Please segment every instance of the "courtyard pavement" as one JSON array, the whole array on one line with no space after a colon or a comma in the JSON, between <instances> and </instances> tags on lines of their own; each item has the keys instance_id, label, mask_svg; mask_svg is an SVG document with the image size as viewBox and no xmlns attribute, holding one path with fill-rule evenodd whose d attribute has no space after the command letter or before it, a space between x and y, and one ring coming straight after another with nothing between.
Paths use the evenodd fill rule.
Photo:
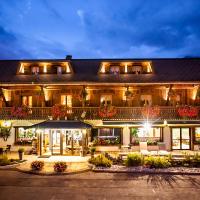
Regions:
<instances>
[{"instance_id":1,"label":"courtyard pavement","mask_svg":"<svg viewBox=\"0 0 200 200\"><path fill-rule=\"evenodd\" d=\"M122 174L98 173L88 172L79 174L58 176L41 176L21 173L16 171L6 171L0 170L0 199L3 200L44 200L87 200L107 200L111 199L120 200L129 200L140 199L157 200L164 199L168 200L175 199L199 200L200 184L200 176L183 176L161 175L148 175L128 174L124 173Z\"/></svg>"},{"instance_id":2,"label":"courtyard pavement","mask_svg":"<svg viewBox=\"0 0 200 200\"><path fill-rule=\"evenodd\" d=\"M40 174L44 174L48 175L54 173L54 169L53 166L55 162L59 161L63 161L67 163L67 169L65 173L78 173L80 172L89 170L88 163L89 162L87 162L90 157L91 156L80 157L82 156L51 156L47 158L41 158L35 155L24 155L23 159L27 161L23 163L22 163L18 166L16 168L21 171L26 172L30 172L31 170L31 162L37 160L46 162L42 171L40 171ZM13 153L13 151L10 155L8 152L8 158L18 158L18 153ZM33 173L32 171L31 173Z\"/></svg>"}]
</instances>

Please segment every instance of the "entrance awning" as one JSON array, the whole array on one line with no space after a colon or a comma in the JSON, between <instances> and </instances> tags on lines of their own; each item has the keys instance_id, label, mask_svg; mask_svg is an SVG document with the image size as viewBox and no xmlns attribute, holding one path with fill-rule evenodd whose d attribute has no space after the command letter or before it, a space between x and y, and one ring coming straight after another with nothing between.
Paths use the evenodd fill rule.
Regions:
<instances>
[{"instance_id":1,"label":"entrance awning","mask_svg":"<svg viewBox=\"0 0 200 200\"><path fill-rule=\"evenodd\" d=\"M26 128L46 129L88 129L92 128L92 126L88 124L81 121L77 121L73 120L74 121L68 120L50 120L46 121L33 125L29 127Z\"/></svg>"}]
</instances>

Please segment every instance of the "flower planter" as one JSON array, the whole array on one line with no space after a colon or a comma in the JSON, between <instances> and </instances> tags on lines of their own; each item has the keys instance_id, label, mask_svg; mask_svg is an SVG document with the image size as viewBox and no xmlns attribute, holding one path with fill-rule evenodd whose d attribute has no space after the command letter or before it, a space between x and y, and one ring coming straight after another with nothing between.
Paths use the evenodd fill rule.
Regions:
<instances>
[{"instance_id":1,"label":"flower planter","mask_svg":"<svg viewBox=\"0 0 200 200\"><path fill-rule=\"evenodd\" d=\"M19 160L23 160L23 158L24 152L18 152L19 158Z\"/></svg>"},{"instance_id":2,"label":"flower planter","mask_svg":"<svg viewBox=\"0 0 200 200\"><path fill-rule=\"evenodd\" d=\"M147 147L148 151L158 151L159 149L158 145L148 145Z\"/></svg>"},{"instance_id":3,"label":"flower planter","mask_svg":"<svg viewBox=\"0 0 200 200\"><path fill-rule=\"evenodd\" d=\"M95 146L97 152L102 151L119 151L119 146L117 145L110 146L106 145L108 146Z\"/></svg>"}]
</instances>

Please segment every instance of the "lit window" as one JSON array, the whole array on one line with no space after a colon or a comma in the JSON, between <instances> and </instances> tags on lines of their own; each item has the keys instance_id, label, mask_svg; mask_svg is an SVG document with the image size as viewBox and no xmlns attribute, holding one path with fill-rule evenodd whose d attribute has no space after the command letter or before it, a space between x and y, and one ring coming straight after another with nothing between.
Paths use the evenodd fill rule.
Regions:
<instances>
[{"instance_id":1,"label":"lit window","mask_svg":"<svg viewBox=\"0 0 200 200\"><path fill-rule=\"evenodd\" d=\"M32 107L32 96L23 96L22 99L22 105L26 105L27 106Z\"/></svg>"},{"instance_id":2,"label":"lit window","mask_svg":"<svg viewBox=\"0 0 200 200\"><path fill-rule=\"evenodd\" d=\"M63 67L59 66L57 68L57 74L62 74L62 68Z\"/></svg>"},{"instance_id":3,"label":"lit window","mask_svg":"<svg viewBox=\"0 0 200 200\"><path fill-rule=\"evenodd\" d=\"M100 100L101 104L105 106L112 105L112 95L101 95L101 99Z\"/></svg>"},{"instance_id":4,"label":"lit window","mask_svg":"<svg viewBox=\"0 0 200 200\"><path fill-rule=\"evenodd\" d=\"M145 106L150 105L151 107L152 103L152 95L141 95L141 97L142 105Z\"/></svg>"},{"instance_id":5,"label":"lit window","mask_svg":"<svg viewBox=\"0 0 200 200\"><path fill-rule=\"evenodd\" d=\"M72 95L61 95L61 103L62 105L66 105L68 107L72 107Z\"/></svg>"},{"instance_id":6,"label":"lit window","mask_svg":"<svg viewBox=\"0 0 200 200\"><path fill-rule=\"evenodd\" d=\"M140 66L134 66L133 69L133 73L136 74L141 74L142 72L142 67Z\"/></svg>"},{"instance_id":7,"label":"lit window","mask_svg":"<svg viewBox=\"0 0 200 200\"><path fill-rule=\"evenodd\" d=\"M39 67L32 67L32 73L36 75L39 73Z\"/></svg>"},{"instance_id":8,"label":"lit window","mask_svg":"<svg viewBox=\"0 0 200 200\"><path fill-rule=\"evenodd\" d=\"M110 73L111 73L115 75L119 74L120 73L120 69L119 66L113 66L111 67L110 68Z\"/></svg>"}]
</instances>

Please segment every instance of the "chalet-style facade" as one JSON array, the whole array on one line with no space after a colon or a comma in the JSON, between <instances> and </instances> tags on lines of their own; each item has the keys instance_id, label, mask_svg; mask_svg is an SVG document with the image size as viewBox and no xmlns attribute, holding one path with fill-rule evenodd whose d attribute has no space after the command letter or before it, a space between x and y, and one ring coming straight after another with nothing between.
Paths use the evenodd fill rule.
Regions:
<instances>
[{"instance_id":1,"label":"chalet-style facade","mask_svg":"<svg viewBox=\"0 0 200 200\"><path fill-rule=\"evenodd\" d=\"M73 59L68 55L65 60L0 60L0 112L1 130L5 127L11 127L11 135L7 139L1 132L0 147L11 143L13 150L22 145L29 149L34 140L37 145L37 151L41 154L56 154L67 155L68 150L79 151L81 147L87 147L92 142L99 151L117 151L123 146L129 145L132 150L139 150L139 141L147 141L149 150L157 150L159 145L163 145L166 150L197 150L200 143L200 115L199 111L200 99L200 59Z\"/></svg>"}]
</instances>

